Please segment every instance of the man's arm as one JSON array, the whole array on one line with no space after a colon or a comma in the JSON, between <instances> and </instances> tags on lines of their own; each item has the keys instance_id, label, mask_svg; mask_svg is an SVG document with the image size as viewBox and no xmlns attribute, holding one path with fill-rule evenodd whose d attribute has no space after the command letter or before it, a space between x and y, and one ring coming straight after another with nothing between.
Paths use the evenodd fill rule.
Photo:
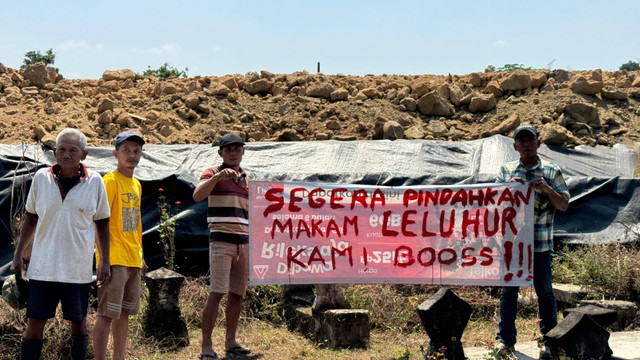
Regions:
<instances>
[{"instance_id":1,"label":"man's arm","mask_svg":"<svg viewBox=\"0 0 640 360\"><path fill-rule=\"evenodd\" d=\"M97 274L97 282L99 286L110 277L110 247L109 218L108 218L95 221L97 238L97 243L99 255Z\"/></svg>"},{"instance_id":2,"label":"man's arm","mask_svg":"<svg viewBox=\"0 0 640 360\"><path fill-rule=\"evenodd\" d=\"M531 181L531 185L534 189L539 191L547 195L551 203L555 209L562 211L566 211L568 207L568 202L566 198L557 192L542 178Z\"/></svg>"},{"instance_id":3,"label":"man's arm","mask_svg":"<svg viewBox=\"0 0 640 360\"><path fill-rule=\"evenodd\" d=\"M238 173L232 169L227 168L214 175L210 178L206 180L200 182L195 189L193 195L193 201L198 202L204 200L211 192L219 180L234 179L238 177Z\"/></svg>"},{"instance_id":4,"label":"man's arm","mask_svg":"<svg viewBox=\"0 0 640 360\"><path fill-rule=\"evenodd\" d=\"M18 277L22 276L23 260L23 253L28 244L31 242L34 236L38 220L38 216L25 212L25 219L21 230L20 237L14 256L10 270Z\"/></svg>"}]
</instances>

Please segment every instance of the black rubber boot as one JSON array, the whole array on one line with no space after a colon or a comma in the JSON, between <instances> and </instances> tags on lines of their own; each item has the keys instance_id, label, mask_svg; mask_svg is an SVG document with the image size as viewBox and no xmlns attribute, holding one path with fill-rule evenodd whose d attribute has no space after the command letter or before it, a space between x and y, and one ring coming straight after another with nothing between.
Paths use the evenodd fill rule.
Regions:
<instances>
[{"instance_id":1,"label":"black rubber boot","mask_svg":"<svg viewBox=\"0 0 640 360\"><path fill-rule=\"evenodd\" d=\"M21 345L21 360L39 360L40 358L43 345L43 340L39 340L35 339L28 340L23 338Z\"/></svg>"},{"instance_id":2,"label":"black rubber boot","mask_svg":"<svg viewBox=\"0 0 640 360\"><path fill-rule=\"evenodd\" d=\"M88 339L88 335L71 335L71 360L86 360L87 355Z\"/></svg>"}]
</instances>

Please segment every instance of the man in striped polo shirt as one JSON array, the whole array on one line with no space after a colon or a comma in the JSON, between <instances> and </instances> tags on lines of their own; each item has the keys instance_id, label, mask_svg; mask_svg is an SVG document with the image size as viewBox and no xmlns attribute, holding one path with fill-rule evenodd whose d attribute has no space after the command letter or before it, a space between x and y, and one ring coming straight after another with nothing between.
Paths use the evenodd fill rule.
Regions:
<instances>
[{"instance_id":1,"label":"man in striped polo shirt","mask_svg":"<svg viewBox=\"0 0 640 360\"><path fill-rule=\"evenodd\" d=\"M568 207L570 195L561 171L557 164L538 158L537 151L541 143L539 139L537 130L530 124L523 124L514 131L514 148L520 155L521 159L503 164L496 178L496 182L516 182L527 183L535 191L534 214L534 271L533 282L538 299L541 333L544 335L557 325L557 311L556 302L552 287L551 254L553 247L553 223L556 210L565 211ZM508 355L513 353L516 340L516 332L515 322L517 307L518 287L503 287L500 300L500 316L498 337L500 341L497 347L501 353ZM540 359L551 359L551 354L546 344L540 351Z\"/></svg>"},{"instance_id":2,"label":"man in striped polo shirt","mask_svg":"<svg viewBox=\"0 0 640 360\"><path fill-rule=\"evenodd\" d=\"M207 220L210 231L210 292L202 315L202 348L201 359L216 359L217 355L213 349L211 336L217 319L220 301L224 295L228 294L226 310L226 326L225 349L228 354L246 354L250 352L236 341L236 333L241 307L241 302L246 292L249 272L248 243L248 178L240 166L245 150L243 141L238 135L229 133L223 136L220 141L218 153L223 159L222 165L206 169L203 173L193 195L195 203L208 198L208 211Z\"/></svg>"}]
</instances>

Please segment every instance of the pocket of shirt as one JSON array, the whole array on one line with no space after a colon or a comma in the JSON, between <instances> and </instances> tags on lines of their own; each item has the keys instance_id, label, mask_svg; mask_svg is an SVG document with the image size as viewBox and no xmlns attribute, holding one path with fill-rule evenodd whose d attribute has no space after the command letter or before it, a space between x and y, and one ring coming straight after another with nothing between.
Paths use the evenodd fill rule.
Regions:
<instances>
[{"instance_id":1,"label":"pocket of shirt","mask_svg":"<svg viewBox=\"0 0 640 360\"><path fill-rule=\"evenodd\" d=\"M91 208L87 209L86 208L78 207L78 215L75 220L76 223L79 228L84 229L88 229L93 222L93 218L96 213L96 209L95 208Z\"/></svg>"}]
</instances>

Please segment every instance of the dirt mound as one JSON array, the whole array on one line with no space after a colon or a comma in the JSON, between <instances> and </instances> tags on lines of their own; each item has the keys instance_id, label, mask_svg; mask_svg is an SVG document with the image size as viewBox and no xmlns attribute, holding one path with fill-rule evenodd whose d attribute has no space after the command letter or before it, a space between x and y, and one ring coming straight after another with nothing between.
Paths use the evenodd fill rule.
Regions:
<instances>
[{"instance_id":1,"label":"dirt mound","mask_svg":"<svg viewBox=\"0 0 640 360\"><path fill-rule=\"evenodd\" d=\"M77 127L86 134L90 145L110 145L118 132L127 129L139 130L150 143L215 143L226 132L236 132L248 141L275 141L385 139L407 138L412 139L469 140L500 134L508 135L519 123L532 122L539 128L542 141L549 144L567 146L625 143L634 146L640 135L640 72L564 71L540 72L528 71L475 73L464 75L399 75L363 76L311 74L304 72L274 74L264 70L259 74L163 79L142 76L130 70L105 71L101 79L65 79L52 68L39 63L20 71L0 66L0 143L40 142L52 147L57 132L66 127Z\"/></svg>"}]
</instances>

